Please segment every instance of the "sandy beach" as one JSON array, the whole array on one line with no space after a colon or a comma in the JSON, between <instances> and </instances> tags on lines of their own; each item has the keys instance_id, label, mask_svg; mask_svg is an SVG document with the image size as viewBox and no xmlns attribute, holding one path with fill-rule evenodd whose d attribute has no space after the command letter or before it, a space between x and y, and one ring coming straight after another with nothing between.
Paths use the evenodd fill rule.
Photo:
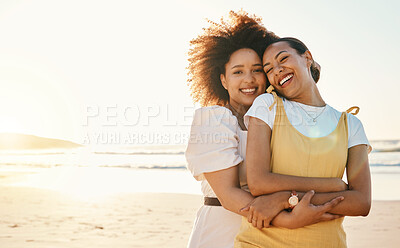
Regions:
<instances>
[{"instance_id":1,"label":"sandy beach","mask_svg":"<svg viewBox=\"0 0 400 248\"><path fill-rule=\"evenodd\" d=\"M26 187L11 187L2 185L0 189L0 239L1 247L13 248L48 247L86 247L185 247L187 243L196 212L201 203L201 196L197 195L161 193L122 193L91 199L76 198L72 195L56 191ZM349 247L396 247L400 240L400 201L374 201L370 215L365 218L346 218L345 223Z\"/></svg>"},{"instance_id":2,"label":"sandy beach","mask_svg":"<svg viewBox=\"0 0 400 248\"><path fill-rule=\"evenodd\" d=\"M1 213L0 228L0 239L1 247L13 248L30 247L165 247L184 247L187 242L196 209L200 202L199 196L164 194L143 194L139 193L115 195L100 199L88 201L75 199L69 195L47 190L22 187L18 188L0 187L0 209Z\"/></svg>"}]
</instances>

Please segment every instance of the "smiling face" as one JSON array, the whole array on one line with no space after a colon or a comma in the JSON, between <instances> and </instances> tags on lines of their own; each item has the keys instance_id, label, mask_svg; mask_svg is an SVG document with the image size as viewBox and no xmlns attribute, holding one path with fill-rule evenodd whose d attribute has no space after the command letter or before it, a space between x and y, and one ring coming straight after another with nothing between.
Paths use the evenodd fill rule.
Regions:
<instances>
[{"instance_id":1,"label":"smiling face","mask_svg":"<svg viewBox=\"0 0 400 248\"><path fill-rule=\"evenodd\" d=\"M232 106L237 110L244 106L247 110L251 105L256 97L265 92L266 86L266 77L262 68L261 60L255 51L247 48L236 50L230 57L230 59L225 66L225 74L221 74L220 76L223 87L228 91L230 100L229 101Z\"/></svg>"},{"instance_id":2,"label":"smiling face","mask_svg":"<svg viewBox=\"0 0 400 248\"><path fill-rule=\"evenodd\" d=\"M271 85L283 96L288 99L294 99L298 97L308 89L308 84L314 84L309 68L311 67L312 59L310 52L308 51L301 55L294 49L290 47L288 43L284 41L280 41L271 45L265 50L263 58L263 68Z\"/></svg>"}]
</instances>

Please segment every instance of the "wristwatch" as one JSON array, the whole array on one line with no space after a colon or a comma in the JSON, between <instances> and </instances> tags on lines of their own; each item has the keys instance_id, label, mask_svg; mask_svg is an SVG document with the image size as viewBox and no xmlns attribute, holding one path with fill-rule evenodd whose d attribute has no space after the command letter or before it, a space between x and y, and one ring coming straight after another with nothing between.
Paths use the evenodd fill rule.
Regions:
<instances>
[{"instance_id":1,"label":"wristwatch","mask_svg":"<svg viewBox=\"0 0 400 248\"><path fill-rule=\"evenodd\" d=\"M297 191L292 190L291 195L288 200L290 209L293 209L298 203L299 202L298 195L296 192Z\"/></svg>"}]
</instances>

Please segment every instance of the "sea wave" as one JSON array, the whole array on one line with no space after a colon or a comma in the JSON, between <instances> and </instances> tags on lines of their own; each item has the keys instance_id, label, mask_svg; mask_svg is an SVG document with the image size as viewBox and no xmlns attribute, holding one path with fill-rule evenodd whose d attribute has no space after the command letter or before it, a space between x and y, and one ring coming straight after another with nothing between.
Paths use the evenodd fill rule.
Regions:
<instances>
[{"instance_id":1,"label":"sea wave","mask_svg":"<svg viewBox=\"0 0 400 248\"><path fill-rule=\"evenodd\" d=\"M0 166L7 167L23 167L46 168L50 168L63 166L67 167L95 167L114 168L137 169L185 169L187 168L186 164L177 164L173 165L167 164L163 165L157 164L129 164L109 165L105 164L101 165L77 164L68 164L56 163L52 164L36 163L0 163ZM389 167L400 168L400 163L371 163L369 167Z\"/></svg>"},{"instance_id":2,"label":"sea wave","mask_svg":"<svg viewBox=\"0 0 400 248\"><path fill-rule=\"evenodd\" d=\"M64 164L53 164L35 163L0 163L0 167L23 167L40 168L49 168L63 166L68 166Z\"/></svg>"},{"instance_id":3,"label":"sea wave","mask_svg":"<svg viewBox=\"0 0 400 248\"><path fill-rule=\"evenodd\" d=\"M83 167L100 167L115 168L138 169L148 169L146 170L159 169L164 170L173 169L181 170L186 169L187 163L184 154L185 146L174 146L167 145L163 146L144 146L109 148L95 149L89 148L65 149L43 150L39 151L31 150L13 152L11 151L5 152L0 152L0 166L13 167L49 168L62 166ZM374 152L369 155L370 168L382 168L385 172L392 166L396 171L400 166L400 151L389 152L389 149L394 150L397 145L400 149L400 140L386 140L382 141L371 141L371 144L374 148ZM378 152L383 150L387 152Z\"/></svg>"},{"instance_id":4,"label":"sea wave","mask_svg":"<svg viewBox=\"0 0 400 248\"><path fill-rule=\"evenodd\" d=\"M99 167L115 168L119 168L136 169L186 169L186 165L173 165L175 166L167 165L142 165L138 166L130 165L120 165L114 166L104 165Z\"/></svg>"},{"instance_id":5,"label":"sea wave","mask_svg":"<svg viewBox=\"0 0 400 248\"><path fill-rule=\"evenodd\" d=\"M138 151L136 152L94 152L94 154L113 155L182 155L185 153L182 151Z\"/></svg>"},{"instance_id":6,"label":"sea wave","mask_svg":"<svg viewBox=\"0 0 400 248\"><path fill-rule=\"evenodd\" d=\"M370 143L373 149L372 152L400 152L400 140L371 140Z\"/></svg>"},{"instance_id":7,"label":"sea wave","mask_svg":"<svg viewBox=\"0 0 400 248\"><path fill-rule=\"evenodd\" d=\"M380 149L376 148L373 148L372 152L400 152L400 147L396 148L378 148Z\"/></svg>"},{"instance_id":8,"label":"sea wave","mask_svg":"<svg viewBox=\"0 0 400 248\"><path fill-rule=\"evenodd\" d=\"M75 154L82 154L80 153L103 155L111 155L109 156L118 155L183 155L186 149L186 145L149 145L147 146L135 146L109 147L105 146L99 147L82 147L65 149L53 148L55 149L17 150L0 150L0 155L12 155L29 156L52 155ZM373 149L372 153L400 152L400 140L371 140L370 143Z\"/></svg>"},{"instance_id":9,"label":"sea wave","mask_svg":"<svg viewBox=\"0 0 400 248\"><path fill-rule=\"evenodd\" d=\"M394 164L370 164L370 166L377 167L387 167L391 166L396 167L400 167L400 163L396 163Z\"/></svg>"}]
</instances>

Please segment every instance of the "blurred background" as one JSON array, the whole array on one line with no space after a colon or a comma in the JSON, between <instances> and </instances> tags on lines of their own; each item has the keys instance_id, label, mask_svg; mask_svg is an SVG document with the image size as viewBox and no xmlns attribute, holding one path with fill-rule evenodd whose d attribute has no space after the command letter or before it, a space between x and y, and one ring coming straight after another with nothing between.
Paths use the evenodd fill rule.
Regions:
<instances>
[{"instance_id":1,"label":"blurred background","mask_svg":"<svg viewBox=\"0 0 400 248\"><path fill-rule=\"evenodd\" d=\"M249 13L262 17L264 25L279 36L294 36L305 42L322 68L319 86L322 96L332 106L340 110L356 105L361 108L359 116L370 140L400 139L400 117L398 108L400 84L395 73L399 64L400 22L398 1L289 1L176 1L53 1L47 0L27 1L0 1L0 31L2 35L0 42L0 132L29 134L72 141L80 144L85 143L96 144L94 135L129 134L146 133L146 139L151 134L183 134L188 132L195 107L190 97L186 80L187 54L190 40L196 37L207 24L206 19L217 21L231 10L243 9ZM163 143L185 143L181 138Z\"/></svg>"}]
</instances>

